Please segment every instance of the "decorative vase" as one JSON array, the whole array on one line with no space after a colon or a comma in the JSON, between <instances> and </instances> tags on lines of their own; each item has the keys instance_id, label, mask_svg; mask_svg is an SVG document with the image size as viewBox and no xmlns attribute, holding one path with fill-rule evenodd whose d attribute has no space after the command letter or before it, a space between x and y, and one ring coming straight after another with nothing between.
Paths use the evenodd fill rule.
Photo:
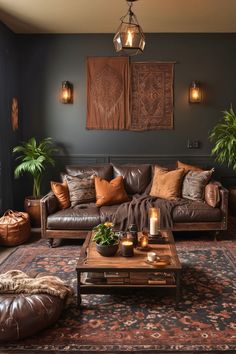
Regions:
<instances>
[{"instance_id":1,"label":"decorative vase","mask_svg":"<svg viewBox=\"0 0 236 354\"><path fill-rule=\"evenodd\" d=\"M110 257L115 255L119 247L119 243L118 243L111 245L101 245L96 243L96 249L98 253L105 257Z\"/></svg>"}]
</instances>

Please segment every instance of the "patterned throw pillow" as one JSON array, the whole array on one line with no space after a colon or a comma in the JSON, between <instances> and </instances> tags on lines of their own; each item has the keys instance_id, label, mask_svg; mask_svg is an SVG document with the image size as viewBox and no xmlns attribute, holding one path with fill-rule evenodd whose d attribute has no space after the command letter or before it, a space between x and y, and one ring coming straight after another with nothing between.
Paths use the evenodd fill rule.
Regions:
<instances>
[{"instance_id":1,"label":"patterned throw pillow","mask_svg":"<svg viewBox=\"0 0 236 354\"><path fill-rule=\"evenodd\" d=\"M183 182L182 195L183 198L186 198L192 200L203 200L204 198L204 190L206 185L210 179L212 175L213 171L213 168L212 170L199 172L200 171L189 171L186 175Z\"/></svg>"},{"instance_id":2,"label":"patterned throw pillow","mask_svg":"<svg viewBox=\"0 0 236 354\"><path fill-rule=\"evenodd\" d=\"M63 209L70 207L70 202L68 186L66 181L65 181L62 183L51 181L51 188L58 201L60 208Z\"/></svg>"},{"instance_id":3,"label":"patterned throw pillow","mask_svg":"<svg viewBox=\"0 0 236 354\"><path fill-rule=\"evenodd\" d=\"M94 176L87 177L81 178L73 176L67 175L65 175L64 178L66 181L68 185L70 200L72 208L73 207L78 204L92 202L94 202L96 199L95 191Z\"/></svg>"},{"instance_id":4,"label":"patterned throw pillow","mask_svg":"<svg viewBox=\"0 0 236 354\"><path fill-rule=\"evenodd\" d=\"M157 197L170 200L174 200L180 197L181 193L181 187L185 171L182 169L173 170L169 171L161 168L155 167L155 168L152 185L150 193L151 196Z\"/></svg>"},{"instance_id":5,"label":"patterned throw pillow","mask_svg":"<svg viewBox=\"0 0 236 354\"><path fill-rule=\"evenodd\" d=\"M95 177L96 199L97 199L96 204L99 206L108 205L112 205L122 203L128 201L129 199L124 187L123 178L122 176L118 176L109 182L105 180L100 177Z\"/></svg>"}]
</instances>

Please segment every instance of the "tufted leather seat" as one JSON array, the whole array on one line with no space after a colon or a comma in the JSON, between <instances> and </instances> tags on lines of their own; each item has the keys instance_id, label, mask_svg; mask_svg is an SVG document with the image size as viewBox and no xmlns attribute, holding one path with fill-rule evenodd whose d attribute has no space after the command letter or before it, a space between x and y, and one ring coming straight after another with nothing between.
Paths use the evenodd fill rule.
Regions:
<instances>
[{"instance_id":1,"label":"tufted leather seat","mask_svg":"<svg viewBox=\"0 0 236 354\"><path fill-rule=\"evenodd\" d=\"M173 213L173 221L176 222L215 222L220 221L222 217L221 210L217 208L214 208L205 203L197 201L189 201L187 204L179 205L175 207L172 213Z\"/></svg>"},{"instance_id":2,"label":"tufted leather seat","mask_svg":"<svg viewBox=\"0 0 236 354\"><path fill-rule=\"evenodd\" d=\"M95 203L90 203L88 204L81 204L71 208L60 210L55 213L48 216L47 221L47 227L50 229L57 229L68 230L68 229L72 230L83 229L88 230L100 223L100 217L99 210Z\"/></svg>"},{"instance_id":3,"label":"tufted leather seat","mask_svg":"<svg viewBox=\"0 0 236 354\"><path fill-rule=\"evenodd\" d=\"M32 335L39 331L44 329L57 321L63 309L64 301L58 297L46 294L28 295L30 294L0 294L0 341L18 340Z\"/></svg>"}]
</instances>

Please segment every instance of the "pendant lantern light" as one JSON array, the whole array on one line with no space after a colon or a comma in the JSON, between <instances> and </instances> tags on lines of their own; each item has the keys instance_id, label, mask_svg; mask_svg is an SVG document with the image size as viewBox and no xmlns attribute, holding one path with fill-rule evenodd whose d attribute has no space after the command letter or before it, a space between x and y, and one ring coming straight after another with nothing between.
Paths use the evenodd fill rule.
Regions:
<instances>
[{"instance_id":1,"label":"pendant lantern light","mask_svg":"<svg viewBox=\"0 0 236 354\"><path fill-rule=\"evenodd\" d=\"M129 7L128 12L120 19L121 23L117 30L117 31L113 39L114 44L116 52L130 56L139 54L143 52L145 45L145 37L141 27L138 22L136 15L132 11L133 2L138 0L131 0L126 2Z\"/></svg>"}]
</instances>

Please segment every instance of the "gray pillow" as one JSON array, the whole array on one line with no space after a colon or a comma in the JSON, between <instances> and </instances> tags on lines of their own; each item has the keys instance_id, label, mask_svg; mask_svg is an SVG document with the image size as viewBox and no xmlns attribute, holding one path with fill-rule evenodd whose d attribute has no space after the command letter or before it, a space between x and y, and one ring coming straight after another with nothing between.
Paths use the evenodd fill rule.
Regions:
<instances>
[{"instance_id":1,"label":"gray pillow","mask_svg":"<svg viewBox=\"0 0 236 354\"><path fill-rule=\"evenodd\" d=\"M185 198L192 200L203 200L204 198L204 190L206 185L210 179L213 172L213 169L209 171L201 171L203 172L197 171L189 171L186 175L183 182L182 193L182 197Z\"/></svg>"},{"instance_id":2,"label":"gray pillow","mask_svg":"<svg viewBox=\"0 0 236 354\"><path fill-rule=\"evenodd\" d=\"M96 201L95 186L94 180L94 176L80 178L75 176L65 175L64 178L66 181L68 185L70 199L71 205L72 207L78 204L92 202Z\"/></svg>"}]
</instances>

